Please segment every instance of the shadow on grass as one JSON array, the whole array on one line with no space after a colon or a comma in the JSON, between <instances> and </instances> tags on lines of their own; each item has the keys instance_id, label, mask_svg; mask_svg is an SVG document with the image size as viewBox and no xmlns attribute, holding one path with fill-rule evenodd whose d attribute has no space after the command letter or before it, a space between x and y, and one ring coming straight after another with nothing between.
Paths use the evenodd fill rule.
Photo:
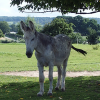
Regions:
<instances>
[{"instance_id":1,"label":"shadow on grass","mask_svg":"<svg viewBox=\"0 0 100 100\"><path fill-rule=\"evenodd\" d=\"M13 82L8 81L6 82L7 81L0 82L0 100L50 100L48 99L57 100L61 99L64 100L100 100L100 78L99 76L97 77L79 77L73 78L67 77L66 80L66 88L65 92L61 92L61 90L57 91L53 90L53 96L47 96L47 92L49 87L49 80L47 79L45 80L44 87L45 90L44 95L43 97L37 97L37 93L39 92L39 85L38 78L31 78L31 80L32 81L27 81L19 82L21 81ZM54 78L53 85L55 87L57 79L58 78ZM3 76L1 77L4 77L8 78L12 76ZM22 77L17 77L17 79L20 79L24 77ZM33 82L32 79L34 80ZM28 77L27 78L28 80Z\"/></svg>"}]
</instances>

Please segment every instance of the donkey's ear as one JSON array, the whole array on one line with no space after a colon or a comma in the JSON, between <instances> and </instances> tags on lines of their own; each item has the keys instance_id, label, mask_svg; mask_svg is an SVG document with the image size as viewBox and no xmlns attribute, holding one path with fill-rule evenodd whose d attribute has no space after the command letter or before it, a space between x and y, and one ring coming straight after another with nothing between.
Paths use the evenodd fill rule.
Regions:
<instances>
[{"instance_id":1,"label":"donkey's ear","mask_svg":"<svg viewBox=\"0 0 100 100\"><path fill-rule=\"evenodd\" d=\"M23 21L21 21L20 24L20 26L23 32L25 32L27 30L27 26L25 25Z\"/></svg>"},{"instance_id":2,"label":"donkey's ear","mask_svg":"<svg viewBox=\"0 0 100 100\"><path fill-rule=\"evenodd\" d=\"M29 25L30 29L34 32L32 33L35 33L35 27L32 21L29 21Z\"/></svg>"}]
</instances>

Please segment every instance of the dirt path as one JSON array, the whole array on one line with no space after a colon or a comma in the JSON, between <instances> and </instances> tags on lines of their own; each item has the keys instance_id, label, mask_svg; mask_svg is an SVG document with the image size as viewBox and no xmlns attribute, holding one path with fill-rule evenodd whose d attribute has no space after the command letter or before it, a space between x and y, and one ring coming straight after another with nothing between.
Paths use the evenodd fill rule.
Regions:
<instances>
[{"instance_id":1,"label":"dirt path","mask_svg":"<svg viewBox=\"0 0 100 100\"><path fill-rule=\"evenodd\" d=\"M31 77L38 77L39 76L39 72L37 71L23 71L21 72L8 72L0 73L0 75L9 75L18 76ZM85 71L83 72L67 72L66 75L68 77L73 77L86 76L100 76L100 71L89 72ZM44 71L44 74L47 79L48 76L48 71ZM57 76L58 73L57 72L53 72L53 77L57 77L58 75Z\"/></svg>"}]
</instances>

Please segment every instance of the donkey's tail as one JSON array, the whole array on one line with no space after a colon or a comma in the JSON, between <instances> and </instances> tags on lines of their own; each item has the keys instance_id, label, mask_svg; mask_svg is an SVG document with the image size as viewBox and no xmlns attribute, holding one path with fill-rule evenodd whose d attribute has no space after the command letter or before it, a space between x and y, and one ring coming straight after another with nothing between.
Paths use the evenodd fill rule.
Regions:
<instances>
[{"instance_id":1,"label":"donkey's tail","mask_svg":"<svg viewBox=\"0 0 100 100\"><path fill-rule=\"evenodd\" d=\"M84 56L88 53L87 52L81 49L79 49L75 48L72 44L72 47L71 48L78 52L82 53Z\"/></svg>"}]
</instances>

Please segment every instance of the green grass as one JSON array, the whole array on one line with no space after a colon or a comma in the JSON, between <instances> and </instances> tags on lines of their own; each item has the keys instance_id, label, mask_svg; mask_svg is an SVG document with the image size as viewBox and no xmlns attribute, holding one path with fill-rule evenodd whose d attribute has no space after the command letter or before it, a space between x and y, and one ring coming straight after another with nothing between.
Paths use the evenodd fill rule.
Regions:
<instances>
[{"instance_id":1,"label":"green grass","mask_svg":"<svg viewBox=\"0 0 100 100\"><path fill-rule=\"evenodd\" d=\"M43 97L37 97L37 93L39 92L39 78L25 77L14 76L10 76L0 75L0 100L52 100L76 100L100 100L100 76L95 77L91 76L87 77L76 77L74 78L66 77L65 82L66 80L65 88L66 86L66 92L56 91L53 88L53 96L47 96L47 94L49 86L49 79L47 78L45 79L44 86L45 91ZM25 54L26 50L25 44L0 44L0 72L13 71L23 71L34 70L38 70L37 65L37 61L35 57L35 55L33 55L31 59L28 59ZM68 63L67 71L86 71L84 70L91 71L95 71L100 70L100 48L97 50L93 50L93 46L91 45L73 45L76 47L87 51L89 53L85 56L84 56L78 53L73 50L71 50L71 52ZM55 87L57 79L58 78L54 78L53 83L53 87ZM54 71L56 71L57 70L55 66ZM48 67L46 67L45 70L48 70Z\"/></svg>"},{"instance_id":2,"label":"green grass","mask_svg":"<svg viewBox=\"0 0 100 100\"><path fill-rule=\"evenodd\" d=\"M25 54L26 50L25 44L0 44L0 63L1 61L0 66L0 72L11 71L18 71L33 70L38 70L37 67L37 60L35 59L35 55L32 55L34 56L30 59L27 58Z\"/></svg>"},{"instance_id":3,"label":"green grass","mask_svg":"<svg viewBox=\"0 0 100 100\"><path fill-rule=\"evenodd\" d=\"M11 43L7 44L1 44L0 42L0 72L13 71L27 71L38 70L37 63L37 61L35 57L34 52L32 58L30 58L30 59L26 57L25 52L26 52L26 48L25 44L20 44L16 43L12 44ZM87 51L88 54L85 56L82 55L82 54L75 52L77 51L71 50L70 56L68 62L67 71L96 71L100 70L100 46L98 50L93 50L93 45L90 45L74 44L75 47L82 49L86 51ZM57 69L58 68L54 67L54 71L57 71ZM45 70L48 70L48 67L45 67Z\"/></svg>"},{"instance_id":4,"label":"green grass","mask_svg":"<svg viewBox=\"0 0 100 100\"><path fill-rule=\"evenodd\" d=\"M96 71L100 70L100 48L97 50L93 50L93 45L84 45L80 44L78 45L73 45L76 47L84 50L87 51L87 55L85 56L82 55L73 50L71 50L70 57L69 58L67 70L70 71Z\"/></svg>"},{"instance_id":5,"label":"green grass","mask_svg":"<svg viewBox=\"0 0 100 100\"><path fill-rule=\"evenodd\" d=\"M65 83L66 88L65 92L61 92L61 90L57 91L56 92L53 88L53 96L47 96L47 94L49 86L49 80L47 79L45 79L44 87L45 91L44 92L44 96L42 97L37 97L37 93L39 92L39 85L38 78L23 77L13 76L6 76L0 75L0 100L52 100L50 99L54 100L58 100L62 99L63 100L100 100L100 76L96 77L81 77L71 78L67 77L66 80L66 85ZM54 78L53 85L55 88L57 78Z\"/></svg>"}]
</instances>

